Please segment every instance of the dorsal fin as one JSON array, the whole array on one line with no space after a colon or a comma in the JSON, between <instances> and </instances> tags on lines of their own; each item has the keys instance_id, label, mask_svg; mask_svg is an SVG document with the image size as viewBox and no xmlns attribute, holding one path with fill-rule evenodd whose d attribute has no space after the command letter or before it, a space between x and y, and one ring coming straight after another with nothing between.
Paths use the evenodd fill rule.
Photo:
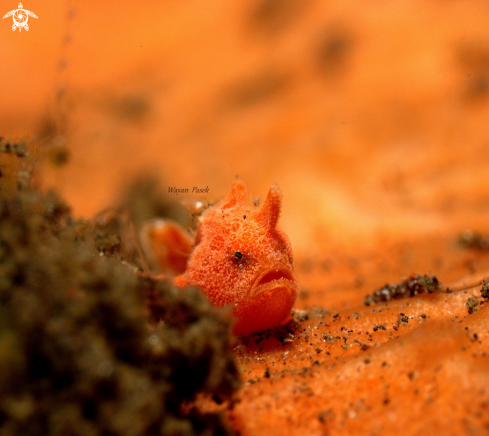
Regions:
<instances>
[{"instance_id":1,"label":"dorsal fin","mask_svg":"<svg viewBox=\"0 0 489 436\"><path fill-rule=\"evenodd\" d=\"M282 194L280 189L276 183L272 183L266 198L263 204L259 210L256 215L256 220L262 225L266 227L270 230L275 229L278 221L281 209L282 198Z\"/></svg>"},{"instance_id":2,"label":"dorsal fin","mask_svg":"<svg viewBox=\"0 0 489 436\"><path fill-rule=\"evenodd\" d=\"M245 201L246 189L244 182L238 179L233 182L230 192L223 198L220 204L220 209L226 209L231 208L237 205L245 205Z\"/></svg>"}]
</instances>

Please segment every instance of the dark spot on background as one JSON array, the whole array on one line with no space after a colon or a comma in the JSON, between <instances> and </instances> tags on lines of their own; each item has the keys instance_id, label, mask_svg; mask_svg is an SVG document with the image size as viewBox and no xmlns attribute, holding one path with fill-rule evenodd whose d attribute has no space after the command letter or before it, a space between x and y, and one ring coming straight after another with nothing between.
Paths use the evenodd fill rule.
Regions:
<instances>
[{"instance_id":1,"label":"dark spot on background","mask_svg":"<svg viewBox=\"0 0 489 436\"><path fill-rule=\"evenodd\" d=\"M331 27L326 30L318 39L317 45L315 51L315 58L316 64L319 70L324 76L335 77L344 72L347 68L347 60L351 52L353 45L352 38L346 30L335 27Z\"/></svg>"},{"instance_id":2,"label":"dark spot on background","mask_svg":"<svg viewBox=\"0 0 489 436\"><path fill-rule=\"evenodd\" d=\"M287 0L283 1L277 0L257 0L250 16L250 27L255 31L260 33L271 34L285 30L291 24L298 19L309 2L305 0Z\"/></svg>"},{"instance_id":3,"label":"dark spot on background","mask_svg":"<svg viewBox=\"0 0 489 436\"><path fill-rule=\"evenodd\" d=\"M112 101L110 106L116 116L125 121L135 122L139 122L147 117L151 110L151 103L149 97L141 93L134 93L132 94L128 94L117 98Z\"/></svg>"},{"instance_id":4,"label":"dark spot on background","mask_svg":"<svg viewBox=\"0 0 489 436\"><path fill-rule=\"evenodd\" d=\"M485 41L472 41L461 44L456 50L456 60L463 74L462 85L462 96L467 102L473 102L485 98L489 95L489 42Z\"/></svg>"},{"instance_id":5,"label":"dark spot on background","mask_svg":"<svg viewBox=\"0 0 489 436\"><path fill-rule=\"evenodd\" d=\"M253 105L277 95L286 88L290 81L290 77L286 73L270 70L266 70L249 77L240 79L226 88L223 94L223 102L225 107L230 108L244 108Z\"/></svg>"}]
</instances>

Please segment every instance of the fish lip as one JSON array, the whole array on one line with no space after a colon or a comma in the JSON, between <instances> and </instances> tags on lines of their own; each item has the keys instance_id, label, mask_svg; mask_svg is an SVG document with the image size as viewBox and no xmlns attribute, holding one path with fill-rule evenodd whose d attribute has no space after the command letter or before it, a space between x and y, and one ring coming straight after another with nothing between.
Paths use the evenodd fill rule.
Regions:
<instances>
[{"instance_id":1,"label":"fish lip","mask_svg":"<svg viewBox=\"0 0 489 436\"><path fill-rule=\"evenodd\" d=\"M297 277L291 268L283 265L276 265L274 266L263 269L256 277L251 288L250 296L257 296L265 292L270 291L276 288L285 288L290 289L290 292L297 291L298 287Z\"/></svg>"}]
</instances>

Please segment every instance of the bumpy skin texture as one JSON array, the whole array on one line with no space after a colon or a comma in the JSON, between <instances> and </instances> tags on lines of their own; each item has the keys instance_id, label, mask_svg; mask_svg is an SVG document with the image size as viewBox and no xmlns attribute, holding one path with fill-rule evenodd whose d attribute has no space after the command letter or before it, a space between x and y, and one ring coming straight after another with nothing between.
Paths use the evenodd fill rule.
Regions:
<instances>
[{"instance_id":1,"label":"bumpy skin texture","mask_svg":"<svg viewBox=\"0 0 489 436\"><path fill-rule=\"evenodd\" d=\"M276 227L280 213L282 197L281 191L276 184L272 184L266 199L261 207L247 204L245 199L246 189L242 181L236 180L227 196L219 203L205 212L197 232L193 250L189 258L185 272L173 280L177 286L198 285L213 305L220 307L230 305L237 320L234 329L235 335L246 335L273 327L287 320L300 289L293 267L293 257L290 243L286 235Z\"/></svg>"}]
</instances>

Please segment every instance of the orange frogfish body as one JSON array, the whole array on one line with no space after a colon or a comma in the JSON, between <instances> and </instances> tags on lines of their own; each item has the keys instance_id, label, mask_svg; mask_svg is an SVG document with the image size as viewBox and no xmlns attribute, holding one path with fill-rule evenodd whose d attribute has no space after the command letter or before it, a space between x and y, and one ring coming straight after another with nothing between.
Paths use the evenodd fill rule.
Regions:
<instances>
[{"instance_id":1,"label":"orange frogfish body","mask_svg":"<svg viewBox=\"0 0 489 436\"><path fill-rule=\"evenodd\" d=\"M192 246L189 245L190 254L188 258L185 271L173 280L178 287L197 285L213 305L220 307L231 305L233 314L236 319L233 332L239 336L261 331L278 325L287 320L300 290L300 286L294 273L292 249L288 238L277 226L281 208L282 196L280 189L273 183L262 206L256 206L245 201L246 189L243 181L237 180L233 184L230 192L221 202L210 208L203 215ZM171 234L171 240L175 240L176 231L174 224L169 226L160 224L161 231L153 230L149 237L154 246L162 245L162 241L168 239L167 232ZM159 255L160 263L165 263L164 256Z\"/></svg>"}]
</instances>

